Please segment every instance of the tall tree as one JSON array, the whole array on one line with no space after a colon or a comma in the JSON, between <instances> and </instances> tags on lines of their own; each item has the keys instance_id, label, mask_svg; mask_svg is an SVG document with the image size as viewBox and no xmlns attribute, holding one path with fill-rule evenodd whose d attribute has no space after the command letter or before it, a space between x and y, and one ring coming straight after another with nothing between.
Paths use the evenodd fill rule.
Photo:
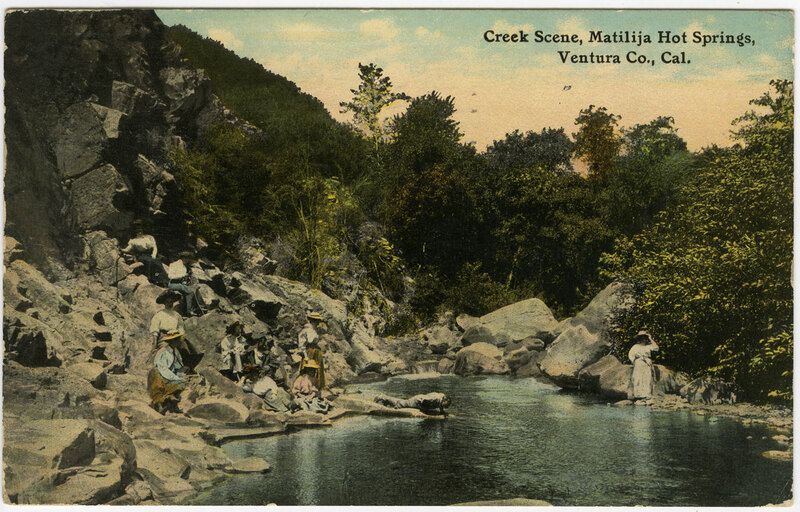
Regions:
<instances>
[{"instance_id":1,"label":"tall tree","mask_svg":"<svg viewBox=\"0 0 800 512\"><path fill-rule=\"evenodd\" d=\"M353 97L349 102L340 102L341 113L352 112L354 124L365 136L371 140L376 148L385 139L385 124L380 113L386 108L398 101L410 100L409 96L401 92L393 92L393 85L389 77L383 75L383 69L372 63L365 65L359 63L359 77L360 83L357 89L351 89Z\"/></svg>"},{"instance_id":2,"label":"tall tree","mask_svg":"<svg viewBox=\"0 0 800 512\"><path fill-rule=\"evenodd\" d=\"M588 165L590 178L594 178L603 181L607 174L612 168L615 159L619 153L622 143L618 128L619 116L609 113L605 107L596 108L593 104L586 109L581 110L574 124L579 127L577 132L573 134L575 141L574 151L576 156L584 160Z\"/></svg>"}]
</instances>

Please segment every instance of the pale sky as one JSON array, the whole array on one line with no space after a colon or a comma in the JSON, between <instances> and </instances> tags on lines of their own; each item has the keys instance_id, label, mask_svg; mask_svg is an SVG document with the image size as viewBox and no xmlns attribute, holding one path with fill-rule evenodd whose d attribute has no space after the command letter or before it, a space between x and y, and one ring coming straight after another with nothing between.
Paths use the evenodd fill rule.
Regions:
<instances>
[{"instance_id":1,"label":"pale sky","mask_svg":"<svg viewBox=\"0 0 800 512\"><path fill-rule=\"evenodd\" d=\"M339 112L338 102L351 99L350 89L358 87L357 64L373 62L382 67L395 85L395 90L415 96L434 90L454 97L465 142L474 141L479 149L515 129L537 131L545 127L563 127L572 134L578 110L594 103L622 116L623 127L648 121L660 115L672 115L680 134L694 151L712 143L728 146L731 121L749 108L748 101L767 90L770 78L793 78L793 19L791 11L530 10L201 10L157 10L166 25L183 24L200 34L217 40L241 56L253 58L266 68L295 82L302 90L320 99L336 119L349 122L349 116ZM682 44L673 45L587 44L590 30L644 32L656 40L658 31L716 34L750 34L756 45ZM556 33L576 33L584 38L584 44L505 44L484 42L483 33L491 28L497 32L518 31ZM621 53L622 65L563 64L556 51L566 49L575 53ZM662 51L685 52L692 63L684 65L659 64ZM630 49L656 60L655 66L624 63L625 55Z\"/></svg>"}]
</instances>

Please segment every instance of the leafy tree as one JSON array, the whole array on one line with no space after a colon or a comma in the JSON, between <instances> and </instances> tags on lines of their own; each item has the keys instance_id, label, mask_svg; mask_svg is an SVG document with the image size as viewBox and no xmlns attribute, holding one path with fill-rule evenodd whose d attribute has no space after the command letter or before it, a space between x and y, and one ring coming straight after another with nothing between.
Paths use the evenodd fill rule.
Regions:
<instances>
[{"instance_id":1,"label":"leafy tree","mask_svg":"<svg viewBox=\"0 0 800 512\"><path fill-rule=\"evenodd\" d=\"M442 97L438 92L434 91L425 95L412 99L408 108L402 115L395 116L390 123L394 137L388 149L392 167L402 174L419 174L438 164L449 162L462 156L465 148L460 143L463 136L457 122L452 117L456 110L453 96Z\"/></svg>"},{"instance_id":2,"label":"leafy tree","mask_svg":"<svg viewBox=\"0 0 800 512\"><path fill-rule=\"evenodd\" d=\"M674 120L670 117L661 116L648 123L622 129L622 155L616 158L613 167L607 171L602 189L598 190L598 206L610 229L630 237L651 224L655 215L673 202L679 189L695 171L693 156L686 150L686 144L674 128Z\"/></svg>"},{"instance_id":3,"label":"leafy tree","mask_svg":"<svg viewBox=\"0 0 800 512\"><path fill-rule=\"evenodd\" d=\"M638 328L649 328L660 342L664 363L697 374L712 374L738 383L750 399L790 400L792 394L792 295L791 276L792 258L793 82L772 81L774 91L752 101L760 111L751 111L734 122L740 126L734 134L741 144L731 150L712 153L680 193L677 203L657 216L656 223L631 239L620 239L613 253L603 256L603 276L633 279L643 290L637 310L622 323L620 348Z\"/></svg>"},{"instance_id":4,"label":"leafy tree","mask_svg":"<svg viewBox=\"0 0 800 512\"><path fill-rule=\"evenodd\" d=\"M554 171L561 172L573 171L571 156L573 149L573 143L566 135L563 128L556 129L546 128L539 132L530 131L524 134L516 130L506 135L504 139L495 141L486 149L484 156L490 168L502 172L540 167Z\"/></svg>"},{"instance_id":5,"label":"leafy tree","mask_svg":"<svg viewBox=\"0 0 800 512\"><path fill-rule=\"evenodd\" d=\"M622 143L617 127L620 117L608 112L605 107L596 108L593 104L586 109L582 109L575 121L575 125L579 127L578 131L573 134L575 141L574 152L577 157L583 159L588 165L590 177L602 181L613 166L615 159L619 153Z\"/></svg>"},{"instance_id":6,"label":"leafy tree","mask_svg":"<svg viewBox=\"0 0 800 512\"><path fill-rule=\"evenodd\" d=\"M359 77L360 83L358 89L350 89L354 97L348 102L340 102L341 113L352 112L355 125L368 139L372 140L375 147L385 139L385 129L384 122L380 117L383 110L398 101L411 99L407 94L392 92L393 86L389 77L383 75L383 69L372 63L365 65L359 63Z\"/></svg>"}]
</instances>

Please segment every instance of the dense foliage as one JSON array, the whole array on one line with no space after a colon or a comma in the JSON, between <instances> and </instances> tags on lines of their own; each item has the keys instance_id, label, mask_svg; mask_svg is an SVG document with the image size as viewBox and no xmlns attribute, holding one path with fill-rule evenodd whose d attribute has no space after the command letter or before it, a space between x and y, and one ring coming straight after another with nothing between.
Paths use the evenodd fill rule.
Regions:
<instances>
[{"instance_id":1,"label":"dense foliage","mask_svg":"<svg viewBox=\"0 0 800 512\"><path fill-rule=\"evenodd\" d=\"M695 374L710 373L738 382L752 397L782 399L790 397L791 373L792 116L793 90L790 82L775 82L775 93L754 101L765 113L750 112L737 121L737 147L690 153L667 114L633 127L603 107L591 106L577 113L573 135L561 129L509 133L482 152L463 142L454 98L435 91L413 98L394 90L390 78L375 64L358 65L357 84L339 106L354 116L352 126L334 121L319 101L301 92L293 83L179 26L171 31L193 63L210 74L214 91L238 116L262 130L255 136L226 125L210 131L201 145L173 156L184 194L185 210L195 230L223 255L239 234L258 235L275 249L285 274L317 286L356 273L399 303L393 329L413 329L446 309L478 315L532 295L543 299L558 316L573 314L613 278L631 279L643 295L638 309L620 321L618 350L623 351L634 330L649 328L662 343L664 362ZM398 101L409 101L405 111L387 120L384 109ZM574 170L577 159L589 167L586 176Z\"/></svg>"},{"instance_id":2,"label":"dense foliage","mask_svg":"<svg viewBox=\"0 0 800 512\"><path fill-rule=\"evenodd\" d=\"M736 121L739 127L734 136L742 143L727 151L715 151L682 189L674 205L657 216L655 223L636 236L619 240L614 252L604 257L605 275L633 279L643 291L638 309L623 322L623 333L628 338L640 326L647 326L660 341L663 362L693 373L707 373L737 382L749 398L791 399L792 384L792 261L793 83L775 80L773 92L751 102L767 112L751 111Z\"/></svg>"}]
</instances>

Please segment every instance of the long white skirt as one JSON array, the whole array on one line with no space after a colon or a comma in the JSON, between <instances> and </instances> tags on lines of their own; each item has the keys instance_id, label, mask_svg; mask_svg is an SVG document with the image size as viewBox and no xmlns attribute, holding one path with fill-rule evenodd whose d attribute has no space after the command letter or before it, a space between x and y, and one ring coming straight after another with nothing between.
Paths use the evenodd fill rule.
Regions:
<instances>
[{"instance_id":1,"label":"long white skirt","mask_svg":"<svg viewBox=\"0 0 800 512\"><path fill-rule=\"evenodd\" d=\"M633 399L652 398L653 388L653 368L651 362L638 358L634 361L631 379L631 391Z\"/></svg>"}]
</instances>

